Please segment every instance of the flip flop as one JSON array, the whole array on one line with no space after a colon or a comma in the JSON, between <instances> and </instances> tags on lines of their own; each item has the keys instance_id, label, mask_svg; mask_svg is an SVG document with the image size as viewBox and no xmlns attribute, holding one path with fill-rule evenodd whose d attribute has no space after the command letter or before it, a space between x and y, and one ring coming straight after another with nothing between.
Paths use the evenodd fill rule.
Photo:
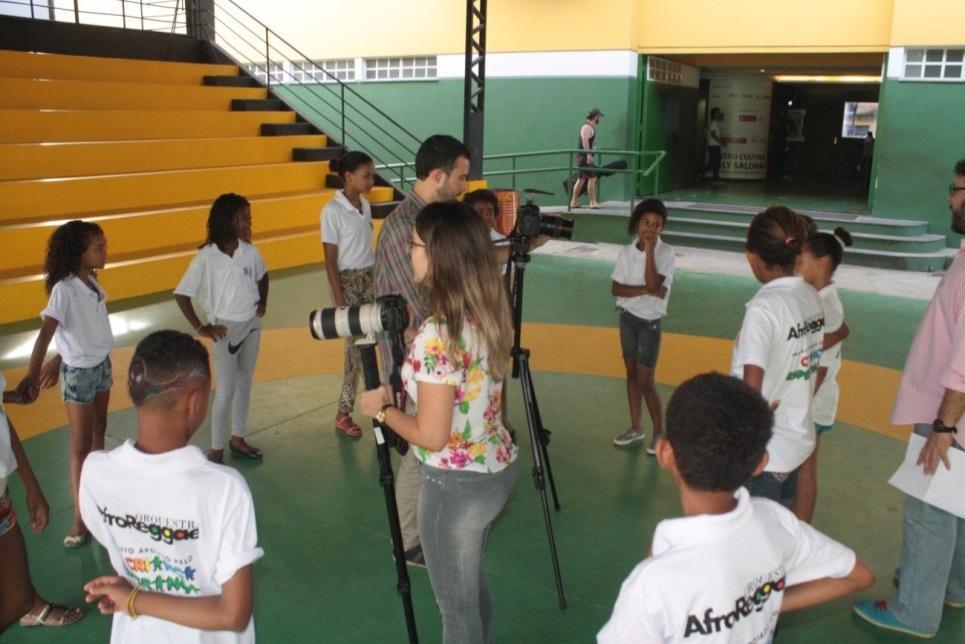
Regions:
<instances>
[{"instance_id":1,"label":"flip flop","mask_svg":"<svg viewBox=\"0 0 965 644\"><path fill-rule=\"evenodd\" d=\"M64 606L47 602L39 614L26 613L19 621L20 627L30 627L41 626L56 627L72 625L84 617L84 612L78 608ZM52 620L48 621L50 614L55 609L61 609L61 615L59 620Z\"/></svg>"},{"instance_id":2,"label":"flip flop","mask_svg":"<svg viewBox=\"0 0 965 644\"><path fill-rule=\"evenodd\" d=\"M228 446L232 453L253 460L261 460L263 457L261 450L249 445L247 450L239 448L229 441Z\"/></svg>"},{"instance_id":3,"label":"flip flop","mask_svg":"<svg viewBox=\"0 0 965 644\"><path fill-rule=\"evenodd\" d=\"M334 424L336 431L340 432L346 436L352 438L358 438L362 436L363 432L362 428L352 419L350 415L347 414L343 416L336 416L335 422Z\"/></svg>"},{"instance_id":4,"label":"flip flop","mask_svg":"<svg viewBox=\"0 0 965 644\"><path fill-rule=\"evenodd\" d=\"M79 548L86 544L89 538L89 533L85 533L81 535L66 535L63 540L63 546L67 549L74 549Z\"/></svg>"},{"instance_id":5,"label":"flip flop","mask_svg":"<svg viewBox=\"0 0 965 644\"><path fill-rule=\"evenodd\" d=\"M219 464L223 464L223 450L219 450L211 449L206 454L207 460L213 463Z\"/></svg>"},{"instance_id":6,"label":"flip flop","mask_svg":"<svg viewBox=\"0 0 965 644\"><path fill-rule=\"evenodd\" d=\"M598 204L589 205L588 208L594 210L600 209L604 206L603 205L598 203Z\"/></svg>"}]
</instances>

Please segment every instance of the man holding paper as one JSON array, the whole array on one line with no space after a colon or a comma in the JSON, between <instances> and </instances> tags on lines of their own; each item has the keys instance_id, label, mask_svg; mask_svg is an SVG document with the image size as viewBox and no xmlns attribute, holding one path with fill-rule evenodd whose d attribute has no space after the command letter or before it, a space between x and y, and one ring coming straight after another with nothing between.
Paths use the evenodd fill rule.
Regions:
<instances>
[{"instance_id":1,"label":"man holding paper","mask_svg":"<svg viewBox=\"0 0 965 644\"><path fill-rule=\"evenodd\" d=\"M878 627L924 638L933 637L938 631L944 608L965 609L965 451L965 296L965 244L963 240L959 253L939 284L915 335L903 373L892 418L893 425L915 424L906 461L891 480L892 484L906 492L901 563L897 593L887 601L869 601L856 604L855 612L862 618ZM952 213L951 229L958 234L965 234L965 162L964 158L955 165L954 182L950 185L948 202Z\"/></svg>"}]
</instances>

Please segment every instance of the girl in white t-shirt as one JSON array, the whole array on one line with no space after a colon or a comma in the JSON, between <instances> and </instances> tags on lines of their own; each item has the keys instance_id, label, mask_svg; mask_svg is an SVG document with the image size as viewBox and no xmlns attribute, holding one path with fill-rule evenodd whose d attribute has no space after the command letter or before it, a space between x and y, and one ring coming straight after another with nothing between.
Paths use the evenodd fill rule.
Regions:
<instances>
[{"instance_id":1,"label":"girl in white t-shirt","mask_svg":"<svg viewBox=\"0 0 965 644\"><path fill-rule=\"evenodd\" d=\"M626 371L630 427L613 439L614 445L625 446L645 439L645 434L641 425L642 399L646 403L653 431L647 454L654 455L657 440L662 432L663 417L661 400L655 384L655 370L661 344L661 321L666 314L674 267L674 250L659 238L668 215L663 201L651 198L641 201L633 210L627 231L635 239L621 249L611 276L611 290L619 310L619 325L621 349Z\"/></svg>"},{"instance_id":2,"label":"girl in white t-shirt","mask_svg":"<svg viewBox=\"0 0 965 644\"><path fill-rule=\"evenodd\" d=\"M251 239L251 218L250 203L242 196L228 192L218 197L212 205L207 225L208 236L175 290L175 299L183 314L198 334L213 340L213 364L217 379L217 390L212 408L211 436L212 447L208 454L209 461L221 463L226 444L235 455L251 459L262 459L262 451L246 442L246 426L254 370L260 344L260 319L266 314L269 282L267 267L258 250L245 240ZM209 319L207 325L196 315L192 302L198 298ZM228 441L228 425L231 424L231 437Z\"/></svg>"},{"instance_id":3,"label":"girl in white t-shirt","mask_svg":"<svg viewBox=\"0 0 965 644\"><path fill-rule=\"evenodd\" d=\"M517 479L517 449L501 419L500 400L512 344L510 308L484 221L463 204L449 201L427 205L418 215L410 243L414 281L428 288L430 315L420 327L401 370L404 388L418 410L414 416L392 406L387 387L364 392L360 398L363 414L385 424L412 445L417 459L422 463L418 513L421 543L433 591L443 619L443 642L492 642L492 603L485 577L484 556L489 528L505 506Z\"/></svg>"},{"instance_id":4,"label":"girl in white t-shirt","mask_svg":"<svg viewBox=\"0 0 965 644\"><path fill-rule=\"evenodd\" d=\"M764 285L747 304L745 316L734 346L731 373L761 392L775 409L773 433L767 447L768 461L763 473L750 479L745 485L752 494L790 505L796 496L797 470L813 451L815 440L811 412L814 378L820 365L823 337L824 314L817 292L800 277L794 275L796 259L812 233L812 225L803 217L783 206L774 206L756 215L749 226L746 244L748 262L754 275Z\"/></svg>"},{"instance_id":5,"label":"girl in white t-shirt","mask_svg":"<svg viewBox=\"0 0 965 644\"><path fill-rule=\"evenodd\" d=\"M363 152L353 151L330 163L330 170L342 179L343 186L327 204L321 214L321 232L327 276L335 305L339 307L356 306L374 302L374 252L372 247L373 233L371 206L364 196L374 186L375 170L372 159ZM362 435L362 428L350 417L355 404L357 385L362 368L360 352L355 343L355 338L345 338L344 374L337 414L334 421L335 430L355 439Z\"/></svg>"},{"instance_id":6,"label":"girl in white t-shirt","mask_svg":"<svg viewBox=\"0 0 965 644\"><path fill-rule=\"evenodd\" d=\"M844 248L852 246L853 242L851 235L842 227L837 227L832 234L822 232L814 234L803 249L798 261L797 270L807 283L817 290L823 307L825 332L821 362L815 381L815 394L812 403L812 418L816 434L814 451L801 467L798 482L798 493L793 509L799 519L810 522L815 508L817 489L817 459L820 436L832 429L837 408L839 393L836 377L841 365L841 343L851 333L845 321L844 310L832 278L842 260Z\"/></svg>"},{"instance_id":7,"label":"girl in white t-shirt","mask_svg":"<svg viewBox=\"0 0 965 644\"><path fill-rule=\"evenodd\" d=\"M108 318L107 295L95 278L95 273L106 265L107 242L102 230L97 224L75 220L59 227L49 239L45 264L45 286L50 296L47 307L41 312L42 325L34 346L27 373L17 388L25 402L34 402L40 389L55 385L59 377L71 432L71 445L69 457L69 474L74 505L73 521L62 543L67 549L82 546L88 538L88 532L80 515L77 497L81 468L89 452L103 449L110 390L113 383L110 356L114 341ZM56 343L60 355L44 365L42 364L52 338Z\"/></svg>"}]
</instances>

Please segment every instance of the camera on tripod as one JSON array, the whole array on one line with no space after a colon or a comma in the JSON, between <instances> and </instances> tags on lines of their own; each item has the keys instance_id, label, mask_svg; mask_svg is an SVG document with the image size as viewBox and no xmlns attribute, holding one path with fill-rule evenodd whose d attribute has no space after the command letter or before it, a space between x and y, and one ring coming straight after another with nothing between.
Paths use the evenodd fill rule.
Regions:
<instances>
[{"instance_id":1,"label":"camera on tripod","mask_svg":"<svg viewBox=\"0 0 965 644\"><path fill-rule=\"evenodd\" d=\"M408 312L404 298L400 295L392 294L377 298L375 303L344 307L335 307L311 311L309 318L309 328L314 339L318 340L369 336L373 336L381 332L402 333L408 325L409 319Z\"/></svg>"},{"instance_id":2,"label":"camera on tripod","mask_svg":"<svg viewBox=\"0 0 965 644\"><path fill-rule=\"evenodd\" d=\"M574 221L555 215L541 215L539 207L529 198L526 203L518 208L517 215L517 225L515 231L517 236L528 238L534 238L542 235L554 238L572 239Z\"/></svg>"}]
</instances>

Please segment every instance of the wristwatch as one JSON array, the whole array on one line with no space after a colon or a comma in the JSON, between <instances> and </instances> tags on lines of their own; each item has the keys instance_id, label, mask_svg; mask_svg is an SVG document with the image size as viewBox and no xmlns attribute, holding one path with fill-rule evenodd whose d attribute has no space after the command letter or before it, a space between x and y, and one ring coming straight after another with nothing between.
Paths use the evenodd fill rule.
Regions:
<instances>
[{"instance_id":1,"label":"wristwatch","mask_svg":"<svg viewBox=\"0 0 965 644\"><path fill-rule=\"evenodd\" d=\"M933 423L932 428L934 433L953 433L957 434L957 427L954 426L950 427L946 426L941 419L936 419Z\"/></svg>"},{"instance_id":2,"label":"wristwatch","mask_svg":"<svg viewBox=\"0 0 965 644\"><path fill-rule=\"evenodd\" d=\"M386 416L386 410L394 405L390 403L385 403L380 409L375 416L376 421L381 424L385 424Z\"/></svg>"}]
</instances>

